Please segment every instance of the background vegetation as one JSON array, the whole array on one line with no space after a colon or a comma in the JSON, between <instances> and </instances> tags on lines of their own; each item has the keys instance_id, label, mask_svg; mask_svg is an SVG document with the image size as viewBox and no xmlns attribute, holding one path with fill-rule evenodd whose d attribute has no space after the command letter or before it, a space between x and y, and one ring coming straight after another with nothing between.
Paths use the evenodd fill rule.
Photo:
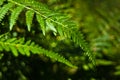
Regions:
<instances>
[{"instance_id":1,"label":"background vegetation","mask_svg":"<svg viewBox=\"0 0 120 80\"><path fill-rule=\"evenodd\" d=\"M47 5L51 10L59 12L68 16L78 25L77 29L83 33L85 39L88 43L88 45L91 50L95 56L95 58L96 66L94 66L88 58L88 57L83 54L84 50L79 48L79 47L69 40L63 37L59 36L54 36L52 32L47 32L45 36L44 36L39 28L34 26L39 26L39 25L36 20L37 19L33 19L32 27L30 32L27 30L25 20L24 22L24 17L19 17L15 26L11 32L9 29L9 12L0 23L0 34L3 34L7 32L11 33L5 37L15 37L19 38L22 37L26 37L26 41L30 39L43 47L48 50L52 50L53 51L61 54L73 64L79 67L77 68L72 68L70 67L45 57L46 56L34 54L28 57L29 56L20 55L17 57L15 57L9 52L4 51L0 52L0 79L3 80L119 80L120 78L120 51L119 53L120 47L120 13L119 8L120 10L120 1L118 0L36 0L43 3ZM25 13L23 12L21 15L21 16Z\"/></svg>"}]
</instances>

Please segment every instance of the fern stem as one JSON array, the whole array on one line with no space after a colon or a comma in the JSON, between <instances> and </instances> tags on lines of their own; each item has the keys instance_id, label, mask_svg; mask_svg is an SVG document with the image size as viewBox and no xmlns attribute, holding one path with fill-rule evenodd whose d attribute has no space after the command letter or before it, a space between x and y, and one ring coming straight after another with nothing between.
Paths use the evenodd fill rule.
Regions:
<instances>
[{"instance_id":1,"label":"fern stem","mask_svg":"<svg viewBox=\"0 0 120 80\"><path fill-rule=\"evenodd\" d=\"M19 3L12 0L7 0L9 1L10 1L10 2L23 7L36 13L40 15L46 19L48 19L55 23L64 27L67 27L67 25L65 25L52 19L47 17L47 16L44 15L39 12L38 11L33 9L29 7Z\"/></svg>"}]
</instances>

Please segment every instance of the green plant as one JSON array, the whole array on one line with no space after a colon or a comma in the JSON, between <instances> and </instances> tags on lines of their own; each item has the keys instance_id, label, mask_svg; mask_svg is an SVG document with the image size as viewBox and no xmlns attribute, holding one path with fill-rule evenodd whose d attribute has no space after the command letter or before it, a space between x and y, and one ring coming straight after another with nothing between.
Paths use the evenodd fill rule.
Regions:
<instances>
[{"instance_id":1,"label":"green plant","mask_svg":"<svg viewBox=\"0 0 120 80\"><path fill-rule=\"evenodd\" d=\"M78 45L84 50L86 55L88 55L90 60L94 63L94 58L89 49L83 37L82 33L78 30L76 26L78 26L72 21L68 19L70 18L66 16L68 15L64 15L60 13L50 10L43 4L39 2L32 0L5 0L7 1L1 0L0 3L0 20L3 25L0 26L4 26L5 22L4 23L4 18L8 18L9 20L9 25L7 25L10 31L7 32L9 33L13 33L14 29L19 29L19 27L17 24L17 22L26 24L24 22L25 20L27 27L28 31L25 29L26 34L27 32L31 34L37 32L32 30L35 29L32 27L34 27L41 29L38 31L42 31L42 33L44 36L48 35L49 30L50 31L55 35L53 36L58 36L58 35L73 41L76 45ZM52 59L57 60L57 61L65 64L71 67L75 67L74 65L64 58L58 54L52 51L42 48L43 47L38 45L40 44L36 44L30 40L33 40L31 39L26 39L26 38L24 35L22 39L21 36L16 36L10 37L10 36L6 38L7 34L0 33L2 34L0 37L0 50L3 51L3 50L7 51L11 51L14 56L19 56L19 52L21 55L25 55L30 56L30 54L42 54ZM37 26L37 27L35 25L33 26L32 23L35 20L39 23L40 27ZM19 18L20 16L21 16L21 18ZM22 17L26 17L24 18L22 18ZM37 19L34 19L35 18Z\"/></svg>"}]
</instances>

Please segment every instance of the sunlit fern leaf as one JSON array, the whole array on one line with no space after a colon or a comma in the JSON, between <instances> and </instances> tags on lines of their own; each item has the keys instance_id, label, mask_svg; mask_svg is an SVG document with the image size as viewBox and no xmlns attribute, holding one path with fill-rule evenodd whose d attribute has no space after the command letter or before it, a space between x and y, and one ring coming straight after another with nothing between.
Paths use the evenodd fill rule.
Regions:
<instances>
[{"instance_id":1,"label":"sunlit fern leaf","mask_svg":"<svg viewBox=\"0 0 120 80\"><path fill-rule=\"evenodd\" d=\"M16 21L17 20L19 15L24 8L25 7L19 6L13 10L10 17L10 29L11 31L14 25L15 25Z\"/></svg>"},{"instance_id":2,"label":"sunlit fern leaf","mask_svg":"<svg viewBox=\"0 0 120 80\"><path fill-rule=\"evenodd\" d=\"M24 44L26 45L30 45L31 44L31 40L29 40Z\"/></svg>"},{"instance_id":3,"label":"sunlit fern leaf","mask_svg":"<svg viewBox=\"0 0 120 80\"><path fill-rule=\"evenodd\" d=\"M2 45L0 45L2 50L5 49L6 49L3 43L0 44Z\"/></svg>"},{"instance_id":4,"label":"sunlit fern leaf","mask_svg":"<svg viewBox=\"0 0 120 80\"><path fill-rule=\"evenodd\" d=\"M0 0L0 6L3 4L4 0Z\"/></svg>"},{"instance_id":5,"label":"sunlit fern leaf","mask_svg":"<svg viewBox=\"0 0 120 80\"><path fill-rule=\"evenodd\" d=\"M36 14L36 17L38 22L41 27L41 28L43 35L45 35L46 29L45 21L43 17L40 16L42 15Z\"/></svg>"},{"instance_id":6,"label":"sunlit fern leaf","mask_svg":"<svg viewBox=\"0 0 120 80\"><path fill-rule=\"evenodd\" d=\"M0 7L0 22L2 20L8 11L14 4L10 3L7 3L9 4L5 4L1 9Z\"/></svg>"},{"instance_id":7,"label":"sunlit fern leaf","mask_svg":"<svg viewBox=\"0 0 120 80\"><path fill-rule=\"evenodd\" d=\"M6 40L6 42L12 43L12 42L16 41L16 38L14 38Z\"/></svg>"},{"instance_id":8,"label":"sunlit fern leaf","mask_svg":"<svg viewBox=\"0 0 120 80\"><path fill-rule=\"evenodd\" d=\"M3 51L3 49L1 45L0 47L0 51Z\"/></svg>"},{"instance_id":9,"label":"sunlit fern leaf","mask_svg":"<svg viewBox=\"0 0 120 80\"><path fill-rule=\"evenodd\" d=\"M67 60L63 57L61 56L57 53L51 52L53 51L49 51L45 49L44 49L37 45L33 42L29 41L25 42L24 41L23 37L21 40L21 38L17 40L16 38L6 38L4 36L0 37L0 50L11 51L13 55L17 57L19 54L20 53L22 55L30 56L32 51L33 54L38 54L38 55L42 54L48 57L57 61L65 64L71 67L76 67L73 65Z\"/></svg>"},{"instance_id":10,"label":"sunlit fern leaf","mask_svg":"<svg viewBox=\"0 0 120 80\"><path fill-rule=\"evenodd\" d=\"M30 48L29 47L25 47L24 50L25 53L28 53L25 55L30 56Z\"/></svg>"},{"instance_id":11,"label":"sunlit fern leaf","mask_svg":"<svg viewBox=\"0 0 120 80\"><path fill-rule=\"evenodd\" d=\"M25 52L23 48L22 50L22 46L18 46L20 47L16 49L18 49L18 53L19 52L23 55L25 55Z\"/></svg>"},{"instance_id":12,"label":"sunlit fern leaf","mask_svg":"<svg viewBox=\"0 0 120 80\"><path fill-rule=\"evenodd\" d=\"M33 42L31 42L30 46L34 46L36 44Z\"/></svg>"},{"instance_id":13,"label":"sunlit fern leaf","mask_svg":"<svg viewBox=\"0 0 120 80\"><path fill-rule=\"evenodd\" d=\"M18 56L18 52L15 46L9 46L11 51L12 51L13 55L17 57Z\"/></svg>"},{"instance_id":14,"label":"sunlit fern leaf","mask_svg":"<svg viewBox=\"0 0 120 80\"><path fill-rule=\"evenodd\" d=\"M20 39L14 41L14 43L24 44L25 39L24 38L20 38Z\"/></svg>"},{"instance_id":15,"label":"sunlit fern leaf","mask_svg":"<svg viewBox=\"0 0 120 80\"><path fill-rule=\"evenodd\" d=\"M3 46L6 51L10 51L10 50L9 46L3 44L2 46L2 48Z\"/></svg>"},{"instance_id":16,"label":"sunlit fern leaf","mask_svg":"<svg viewBox=\"0 0 120 80\"><path fill-rule=\"evenodd\" d=\"M29 9L26 13L26 22L28 30L29 31L30 31L32 22L34 16L34 12L30 10Z\"/></svg>"},{"instance_id":17,"label":"sunlit fern leaf","mask_svg":"<svg viewBox=\"0 0 120 80\"><path fill-rule=\"evenodd\" d=\"M44 55L48 56L46 57L50 57L50 58L65 64L71 67L75 67L73 68L77 67L73 65L67 60L62 56L61 56L57 53L53 53L55 52L44 50L46 49L39 48L39 52L42 53L40 52L44 52Z\"/></svg>"}]
</instances>

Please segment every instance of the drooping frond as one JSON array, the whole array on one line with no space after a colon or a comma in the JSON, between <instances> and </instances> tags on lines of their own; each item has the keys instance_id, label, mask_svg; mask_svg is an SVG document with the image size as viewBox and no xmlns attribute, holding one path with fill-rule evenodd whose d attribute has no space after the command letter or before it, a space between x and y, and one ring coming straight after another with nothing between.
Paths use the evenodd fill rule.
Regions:
<instances>
[{"instance_id":1,"label":"drooping frond","mask_svg":"<svg viewBox=\"0 0 120 80\"><path fill-rule=\"evenodd\" d=\"M20 13L24 8L25 7L19 6L13 10L10 18L10 29L11 31L14 25L15 25L16 21L17 20Z\"/></svg>"},{"instance_id":2,"label":"drooping frond","mask_svg":"<svg viewBox=\"0 0 120 80\"><path fill-rule=\"evenodd\" d=\"M95 58L94 60L94 54L93 56L91 51L90 51L88 46L85 40L84 39L84 38L81 32L76 30L77 29L72 29L76 32L71 32L67 35L72 35L71 38L74 42L78 45L85 51L85 56L86 54L95 66L95 60L94 62ZM81 43L81 44L80 45L80 43Z\"/></svg>"},{"instance_id":3,"label":"drooping frond","mask_svg":"<svg viewBox=\"0 0 120 80\"><path fill-rule=\"evenodd\" d=\"M3 50L7 51L11 51L13 54L13 55L17 57L19 54L20 52L21 55L25 55L30 56L31 53L36 54L42 54L46 56L59 62L61 62L71 67L76 67L74 66L67 60L63 57L61 56L57 53L51 52L53 51L49 51L45 49L44 49L41 47L40 47L33 42L29 41L31 40L25 42L24 39L24 38L17 39L15 38L9 38L11 39L4 37L6 36L2 35L0 37L0 51L4 51Z\"/></svg>"}]
</instances>

